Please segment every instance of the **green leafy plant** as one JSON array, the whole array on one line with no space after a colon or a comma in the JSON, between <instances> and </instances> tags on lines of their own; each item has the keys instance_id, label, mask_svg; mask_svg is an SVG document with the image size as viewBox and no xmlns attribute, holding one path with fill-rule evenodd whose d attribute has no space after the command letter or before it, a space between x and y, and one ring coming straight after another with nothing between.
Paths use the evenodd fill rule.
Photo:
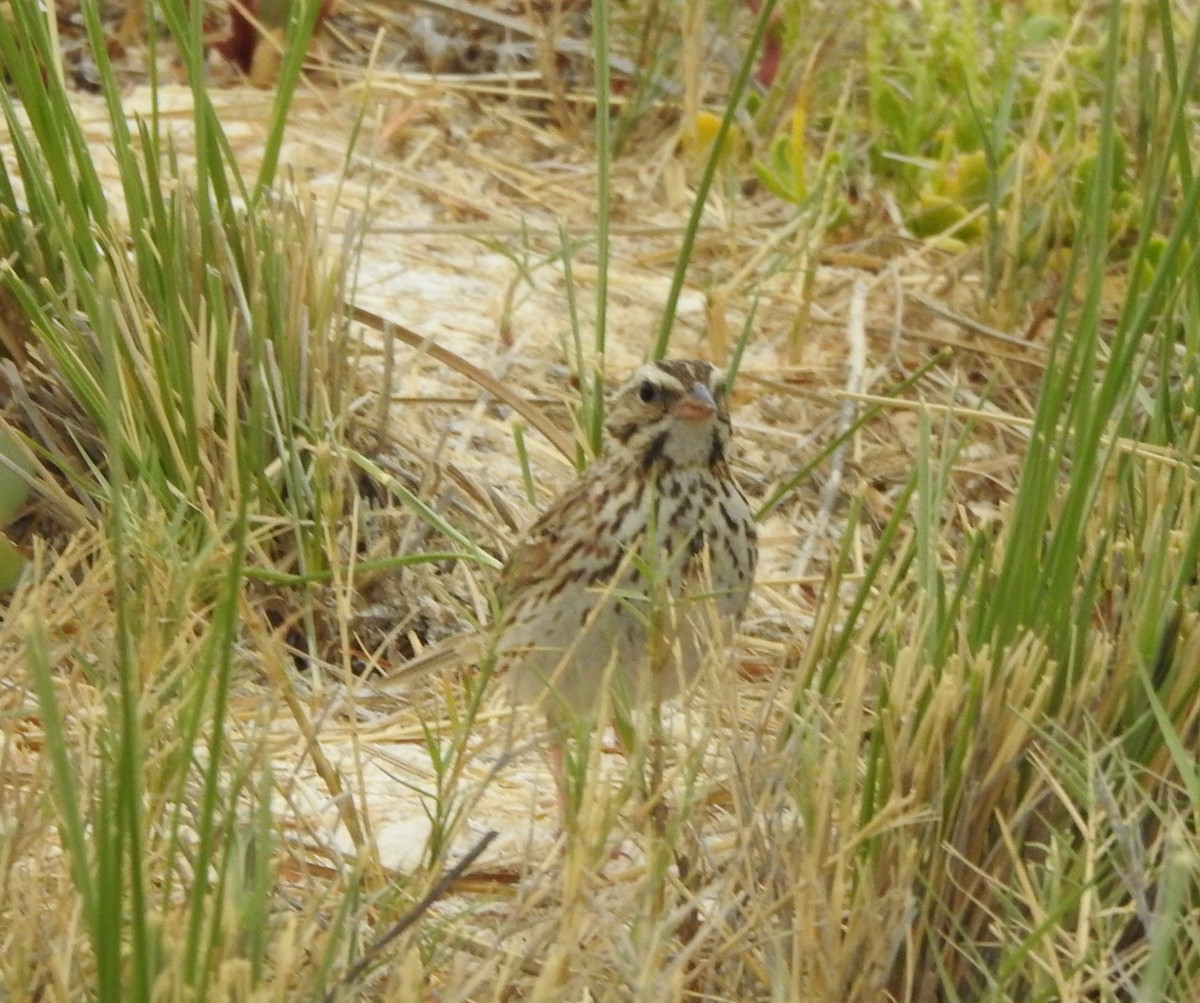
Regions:
<instances>
[{"instance_id":1,"label":"green leafy plant","mask_svg":"<svg viewBox=\"0 0 1200 1003\"><path fill-rule=\"evenodd\" d=\"M9 591L16 585L24 565L24 557L4 532L22 509L30 495L29 475L30 466L22 446L12 434L0 427L0 593Z\"/></svg>"},{"instance_id":2,"label":"green leafy plant","mask_svg":"<svg viewBox=\"0 0 1200 1003\"><path fill-rule=\"evenodd\" d=\"M778 134L771 140L766 160L755 160L753 165L755 174L766 188L782 200L801 206L807 199L809 192L806 162L805 115L803 105L798 101L793 113L790 128L786 134Z\"/></svg>"}]
</instances>

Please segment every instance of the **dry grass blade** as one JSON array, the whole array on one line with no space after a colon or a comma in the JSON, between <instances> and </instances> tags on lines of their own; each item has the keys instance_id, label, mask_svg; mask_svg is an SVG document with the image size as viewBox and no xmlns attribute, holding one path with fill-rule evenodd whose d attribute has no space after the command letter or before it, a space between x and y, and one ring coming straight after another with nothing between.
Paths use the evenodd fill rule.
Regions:
<instances>
[{"instance_id":1,"label":"dry grass blade","mask_svg":"<svg viewBox=\"0 0 1200 1003\"><path fill-rule=\"evenodd\" d=\"M383 678L370 680L370 689L373 693L398 695L405 692L426 675L452 666L457 667L477 664L486 651L484 635L473 633L450 638L423 652L387 673Z\"/></svg>"},{"instance_id":2,"label":"dry grass blade","mask_svg":"<svg viewBox=\"0 0 1200 1003\"><path fill-rule=\"evenodd\" d=\"M574 444L534 405L488 373L459 355L403 325L360 307L350 306L350 315L354 320L375 330L385 337L394 336L469 379L483 390L509 406L546 437L564 457L574 456Z\"/></svg>"}]
</instances>

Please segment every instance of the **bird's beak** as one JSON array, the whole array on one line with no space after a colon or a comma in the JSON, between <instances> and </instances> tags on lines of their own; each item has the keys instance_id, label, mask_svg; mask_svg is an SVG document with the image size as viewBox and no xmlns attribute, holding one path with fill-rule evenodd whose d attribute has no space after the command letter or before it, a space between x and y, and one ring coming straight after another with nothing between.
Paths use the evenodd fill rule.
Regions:
<instances>
[{"instance_id":1,"label":"bird's beak","mask_svg":"<svg viewBox=\"0 0 1200 1003\"><path fill-rule=\"evenodd\" d=\"M715 414L717 406L711 391L703 384L696 382L688 393L675 402L670 409L673 416L682 420L697 422L707 420Z\"/></svg>"}]
</instances>

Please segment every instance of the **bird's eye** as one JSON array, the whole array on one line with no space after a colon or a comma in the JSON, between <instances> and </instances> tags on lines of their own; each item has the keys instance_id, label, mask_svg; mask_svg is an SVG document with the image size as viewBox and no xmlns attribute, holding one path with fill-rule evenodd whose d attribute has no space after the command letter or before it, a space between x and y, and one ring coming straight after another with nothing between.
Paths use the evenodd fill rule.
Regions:
<instances>
[{"instance_id":1,"label":"bird's eye","mask_svg":"<svg viewBox=\"0 0 1200 1003\"><path fill-rule=\"evenodd\" d=\"M649 404L654 402L658 396L658 388L651 382L647 380L641 383L638 391L639 399L644 403Z\"/></svg>"}]
</instances>

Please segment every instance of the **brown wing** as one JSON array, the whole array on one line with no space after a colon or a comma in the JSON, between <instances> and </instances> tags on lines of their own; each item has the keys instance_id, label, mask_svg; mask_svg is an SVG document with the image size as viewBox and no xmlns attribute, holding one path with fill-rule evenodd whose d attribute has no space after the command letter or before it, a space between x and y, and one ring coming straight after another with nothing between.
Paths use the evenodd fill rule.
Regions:
<instances>
[{"instance_id":1,"label":"brown wing","mask_svg":"<svg viewBox=\"0 0 1200 1003\"><path fill-rule=\"evenodd\" d=\"M517 595L537 580L539 569L545 566L553 552L553 540L543 537L534 537L528 534L512 550L499 576L496 587L496 594L502 605L506 605Z\"/></svg>"},{"instance_id":2,"label":"brown wing","mask_svg":"<svg viewBox=\"0 0 1200 1003\"><path fill-rule=\"evenodd\" d=\"M496 594L502 605L506 605L519 594L542 579L547 569L554 566L562 547L573 547L579 542L571 531L571 526L577 526L583 512L591 509L593 502L591 490L597 479L596 466L594 466L567 489L538 519L512 549L499 576L496 587Z\"/></svg>"}]
</instances>

